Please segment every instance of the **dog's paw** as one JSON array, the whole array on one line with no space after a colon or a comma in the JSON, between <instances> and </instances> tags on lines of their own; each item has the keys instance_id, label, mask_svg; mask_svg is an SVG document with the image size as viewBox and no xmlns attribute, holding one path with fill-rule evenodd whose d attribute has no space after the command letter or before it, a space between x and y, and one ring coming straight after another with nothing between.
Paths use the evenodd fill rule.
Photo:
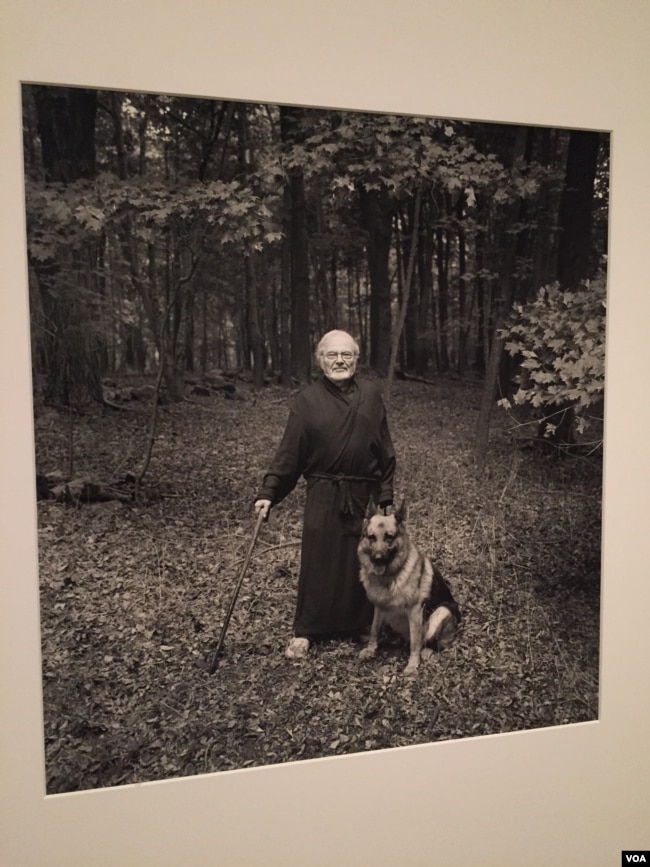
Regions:
<instances>
[{"instance_id":1,"label":"dog's paw","mask_svg":"<svg viewBox=\"0 0 650 867\"><path fill-rule=\"evenodd\" d=\"M404 670L404 674L408 676L412 676L416 673L419 666L419 658L414 658L416 659L410 658L408 664Z\"/></svg>"},{"instance_id":2,"label":"dog's paw","mask_svg":"<svg viewBox=\"0 0 650 867\"><path fill-rule=\"evenodd\" d=\"M428 661L432 658L433 654L433 650L429 647L425 647L421 652L421 659L424 661Z\"/></svg>"},{"instance_id":3,"label":"dog's paw","mask_svg":"<svg viewBox=\"0 0 650 867\"><path fill-rule=\"evenodd\" d=\"M359 653L358 657L360 661L367 661L375 658L377 649L369 646L362 649Z\"/></svg>"}]
</instances>

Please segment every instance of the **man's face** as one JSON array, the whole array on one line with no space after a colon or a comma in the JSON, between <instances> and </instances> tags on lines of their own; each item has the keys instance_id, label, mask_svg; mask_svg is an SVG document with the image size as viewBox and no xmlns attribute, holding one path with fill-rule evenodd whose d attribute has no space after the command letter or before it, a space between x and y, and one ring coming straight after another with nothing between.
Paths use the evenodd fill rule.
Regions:
<instances>
[{"instance_id":1,"label":"man's face","mask_svg":"<svg viewBox=\"0 0 650 867\"><path fill-rule=\"evenodd\" d=\"M335 384L341 385L347 382L355 374L358 358L355 343L349 335L327 337L319 353L319 363L324 375Z\"/></svg>"}]
</instances>

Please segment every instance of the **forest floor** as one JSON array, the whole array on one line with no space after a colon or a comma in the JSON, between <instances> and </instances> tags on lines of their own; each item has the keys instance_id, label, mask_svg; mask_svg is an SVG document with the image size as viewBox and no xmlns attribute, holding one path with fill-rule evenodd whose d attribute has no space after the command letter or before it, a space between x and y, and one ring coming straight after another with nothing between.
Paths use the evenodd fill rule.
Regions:
<instances>
[{"instance_id":1,"label":"forest floor","mask_svg":"<svg viewBox=\"0 0 650 867\"><path fill-rule=\"evenodd\" d=\"M359 645L338 639L315 646L305 661L289 661L283 654L291 629L296 594L303 485L275 510L261 531L214 675L199 665L212 655L255 525L251 503L286 422L289 394L278 387L238 390L238 400L204 396L160 408L158 433L140 504L38 502L45 753L48 794L74 791L594 720L598 717L601 479L600 455L557 458L522 445L528 429L513 430L506 412L496 409L485 469L477 470L471 452L482 386L445 378L434 384L395 382L388 416L398 460L396 498L408 498L410 536L434 560L451 584L464 616L455 644L422 665L414 678L405 678L406 647L390 640L373 663L358 663ZM120 412L98 406L73 419L75 474L108 481L138 468L145 450L150 412L146 407ZM67 412L37 406L35 417L37 471L67 470L69 428Z\"/></svg>"}]
</instances>

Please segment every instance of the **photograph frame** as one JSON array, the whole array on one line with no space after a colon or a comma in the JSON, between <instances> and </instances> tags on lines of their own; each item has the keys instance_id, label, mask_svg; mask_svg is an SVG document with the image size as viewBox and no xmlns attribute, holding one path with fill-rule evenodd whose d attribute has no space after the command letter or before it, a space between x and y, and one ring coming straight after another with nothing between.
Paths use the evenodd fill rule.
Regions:
<instances>
[{"instance_id":1,"label":"photograph frame","mask_svg":"<svg viewBox=\"0 0 650 867\"><path fill-rule=\"evenodd\" d=\"M187 4L140 4L126 28L114 9L93 9L72 1L55 10L39 0L18 5L6 4L2 92L4 111L2 259L3 263L3 393L11 405L11 426L3 425L2 578L2 671L6 701L2 721L2 776L3 860L12 864L65 864L216 863L234 864L283 863L300 852L308 863L425 863L434 850L440 863L463 859L471 863L573 864L618 863L620 850L649 847L643 838L648 771L644 736L650 701L641 688L649 648L642 618L649 597L642 570L648 547L642 521L648 506L647 480L629 455L644 449L632 383L640 380L645 349L642 329L649 302L642 293L648 221L642 207L643 141L649 126L641 108L648 67L639 19L649 14L638 2L589 12L583 3L522 7L510 2L469 3L473 16L468 25L466 4L397 10L390 3L314 4L297 19L295 3L251 4L256 13L247 31L245 9L235 3L189 3L214 29L218 24L233 37L219 58L210 53L209 26L192 31ZM27 284L22 195L20 83L35 81L384 111L611 130L613 144L608 327L601 688L599 722L450 742L113 789L46 797L44 788L37 561ZM362 22L369 41L363 58L380 74L378 45L391 48L402 71L369 84L368 67L362 68L354 35ZM486 33L498 44L489 89L485 81ZM522 80L511 74L518 64L530 69L526 99L516 96ZM571 41L571 23L582 22L590 38L578 47ZM530 59L530 49L539 39L551 48L546 58ZM118 44L138 62L117 67L114 54ZM426 31L445 48L433 58L426 54ZM617 62L594 66L609 46ZM165 50L180 63L160 67L159 58ZM453 57L462 32L465 64ZM421 831L435 825L435 848ZM338 63L327 68L333 44ZM336 30L337 12L349 27ZM433 82L424 93L417 80ZM312 74L290 75L297 66Z\"/></svg>"}]
</instances>

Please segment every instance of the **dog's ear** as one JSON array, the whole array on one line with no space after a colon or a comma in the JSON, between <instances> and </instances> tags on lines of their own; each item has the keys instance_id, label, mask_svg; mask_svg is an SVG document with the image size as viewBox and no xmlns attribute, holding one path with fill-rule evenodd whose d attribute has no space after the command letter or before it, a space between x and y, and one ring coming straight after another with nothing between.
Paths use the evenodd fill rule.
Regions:
<instances>
[{"instance_id":1,"label":"dog's ear","mask_svg":"<svg viewBox=\"0 0 650 867\"><path fill-rule=\"evenodd\" d=\"M395 518L398 524L403 524L406 522L408 515L408 508L406 500L403 498L398 508L395 512Z\"/></svg>"}]
</instances>

